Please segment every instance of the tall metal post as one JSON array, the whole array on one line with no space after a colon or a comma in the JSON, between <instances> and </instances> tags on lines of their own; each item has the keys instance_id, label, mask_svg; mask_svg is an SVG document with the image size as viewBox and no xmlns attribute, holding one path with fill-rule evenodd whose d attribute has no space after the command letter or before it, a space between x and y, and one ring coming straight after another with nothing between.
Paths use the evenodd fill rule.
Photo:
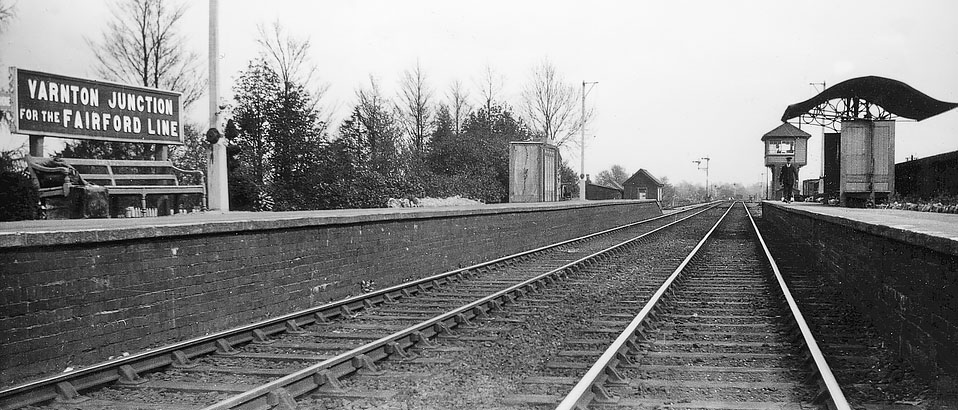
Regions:
<instances>
[{"instance_id":1,"label":"tall metal post","mask_svg":"<svg viewBox=\"0 0 958 410\"><path fill-rule=\"evenodd\" d=\"M825 160L824 143L824 134L825 126L823 121L820 125L822 136L822 143L820 153L820 162L821 160L819 178L821 181L824 176L824 164ZM822 87L822 92L827 89L826 82L824 81L820 83L808 83L814 87L816 92L819 92L816 86L820 84Z\"/></svg>"},{"instance_id":2,"label":"tall metal post","mask_svg":"<svg viewBox=\"0 0 958 410\"><path fill-rule=\"evenodd\" d=\"M211 145L212 153L208 169L208 188L209 208L213 210L229 212L229 199L226 157L226 140L221 138ZM219 78L218 73L219 54L218 49L218 0L209 0L209 115L210 129L217 129L220 123L220 117L218 95Z\"/></svg>"},{"instance_id":3,"label":"tall metal post","mask_svg":"<svg viewBox=\"0 0 958 410\"><path fill-rule=\"evenodd\" d=\"M585 161L585 139L586 117L586 98L587 92L586 85L594 85L599 82L590 82L582 81L582 101L581 134L581 142L580 146L581 150L580 156L581 164L580 180L579 181L579 200L586 200L586 184Z\"/></svg>"}]
</instances>

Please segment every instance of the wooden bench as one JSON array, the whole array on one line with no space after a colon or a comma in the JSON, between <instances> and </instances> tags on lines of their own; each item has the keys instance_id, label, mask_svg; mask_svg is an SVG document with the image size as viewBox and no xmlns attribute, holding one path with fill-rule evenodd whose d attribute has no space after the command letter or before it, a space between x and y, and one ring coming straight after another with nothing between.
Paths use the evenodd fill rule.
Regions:
<instances>
[{"instance_id":1,"label":"wooden bench","mask_svg":"<svg viewBox=\"0 0 958 410\"><path fill-rule=\"evenodd\" d=\"M173 165L171 161L129 160L110 160L62 158L63 162L73 167L85 182L105 187L111 199L111 214L115 214L112 197L124 195L136 195L140 197L141 208L145 209L147 205L146 199L148 195L170 195L174 197L173 212L179 202L179 196L186 194L197 194L201 196L201 203L205 209L206 195L205 175L202 171L181 169ZM34 182L39 192L41 199L53 197L67 196L73 184L66 181L63 186L49 187L41 187L33 157L28 157L27 161L30 167ZM198 175L199 185L180 185L177 173Z\"/></svg>"}]
</instances>

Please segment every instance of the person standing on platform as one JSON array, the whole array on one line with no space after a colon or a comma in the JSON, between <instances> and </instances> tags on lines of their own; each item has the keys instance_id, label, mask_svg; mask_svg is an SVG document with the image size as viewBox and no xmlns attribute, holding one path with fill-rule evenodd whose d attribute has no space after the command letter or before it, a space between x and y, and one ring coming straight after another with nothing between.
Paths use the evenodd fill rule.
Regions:
<instances>
[{"instance_id":1,"label":"person standing on platform","mask_svg":"<svg viewBox=\"0 0 958 410\"><path fill-rule=\"evenodd\" d=\"M796 180L798 179L797 168L791 165L792 157L787 157L785 165L782 166L780 173L780 179L783 190L783 201L789 204L792 200L793 187Z\"/></svg>"}]
</instances>

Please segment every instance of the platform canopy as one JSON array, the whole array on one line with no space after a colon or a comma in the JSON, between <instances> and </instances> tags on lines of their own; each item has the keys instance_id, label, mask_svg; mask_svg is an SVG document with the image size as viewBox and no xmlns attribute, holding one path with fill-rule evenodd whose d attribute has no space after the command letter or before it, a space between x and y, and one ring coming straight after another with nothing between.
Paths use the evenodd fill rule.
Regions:
<instances>
[{"instance_id":1,"label":"platform canopy","mask_svg":"<svg viewBox=\"0 0 958 410\"><path fill-rule=\"evenodd\" d=\"M837 121L858 119L889 120L899 117L920 121L958 107L958 103L945 102L933 98L900 81L876 76L867 76L847 80L826 89L817 95L805 101L790 105L786 109L781 119L783 122L798 117L807 124L830 125Z\"/></svg>"}]
</instances>

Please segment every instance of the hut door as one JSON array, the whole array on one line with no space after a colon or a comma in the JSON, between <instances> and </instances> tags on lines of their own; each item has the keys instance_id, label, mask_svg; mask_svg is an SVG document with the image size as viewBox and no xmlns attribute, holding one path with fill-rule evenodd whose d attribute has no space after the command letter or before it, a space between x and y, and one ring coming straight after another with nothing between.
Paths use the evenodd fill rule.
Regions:
<instances>
[{"instance_id":1,"label":"hut door","mask_svg":"<svg viewBox=\"0 0 958 410\"><path fill-rule=\"evenodd\" d=\"M841 133L825 133L823 146L824 154L824 195L837 198L840 192L841 155L840 151L841 143Z\"/></svg>"},{"instance_id":2,"label":"hut door","mask_svg":"<svg viewBox=\"0 0 958 410\"><path fill-rule=\"evenodd\" d=\"M647 198L647 188L643 187L642 186L639 190L638 199L639 199L643 200Z\"/></svg>"}]
</instances>

